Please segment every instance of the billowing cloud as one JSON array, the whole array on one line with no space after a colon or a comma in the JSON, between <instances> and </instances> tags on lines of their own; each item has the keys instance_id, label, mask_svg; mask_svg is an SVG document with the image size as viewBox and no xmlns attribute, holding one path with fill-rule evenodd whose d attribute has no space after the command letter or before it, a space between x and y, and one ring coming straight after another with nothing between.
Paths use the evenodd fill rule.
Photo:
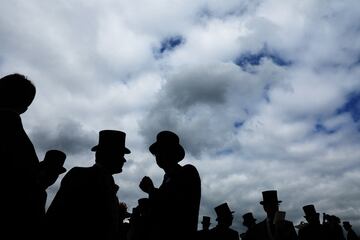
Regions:
<instances>
[{"instance_id":1,"label":"billowing cloud","mask_svg":"<svg viewBox=\"0 0 360 240\"><path fill-rule=\"evenodd\" d=\"M32 139L40 157L50 148L62 148L68 155L67 167L91 165L94 161L89 148L97 142L98 132L103 129L118 129L127 132L127 145L132 151L122 173L115 177L120 186L119 198L128 203L130 209L136 205L136 200L144 195L137 186L143 175L150 175L158 186L161 182L162 174L147 149L160 130L167 129L177 132L187 152L185 163L193 163L198 169L202 178L201 216L206 214L215 219L214 206L226 201L235 212L234 228L242 232L241 215L251 210L259 221L265 216L260 204L262 190L277 189L288 219L297 224L303 219L302 206L313 203L319 211L337 215L343 220L350 220L357 231L360 227L359 183L360 169L359 101L360 83L360 30L360 2L356 0L336 1L289 0L283 1L264 0L260 1L154 1L150 6L145 0L119 1L107 0L102 2L77 0L70 3L35 1L28 3L21 1L2 1L0 20L0 75L17 72L27 75L37 86L37 96L29 111L23 115L24 126ZM50 190L49 203L58 187L60 179Z\"/></svg>"}]
</instances>

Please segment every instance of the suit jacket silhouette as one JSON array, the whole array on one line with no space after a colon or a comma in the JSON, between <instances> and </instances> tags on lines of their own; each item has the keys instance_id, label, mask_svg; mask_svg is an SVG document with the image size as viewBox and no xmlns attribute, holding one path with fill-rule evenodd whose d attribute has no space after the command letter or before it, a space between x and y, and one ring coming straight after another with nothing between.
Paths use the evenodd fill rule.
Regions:
<instances>
[{"instance_id":1,"label":"suit jacket silhouette","mask_svg":"<svg viewBox=\"0 0 360 240\"><path fill-rule=\"evenodd\" d=\"M44 210L42 198L43 194L39 181L39 173L38 169L39 161L32 143L28 136L24 130L21 119L19 114L8 110L0 110L0 158L2 166L1 181L1 193L2 203L0 208L2 221L2 229L1 234L7 235L8 238L17 239L23 237L38 237L38 228L44 215Z\"/></svg>"},{"instance_id":2,"label":"suit jacket silhouette","mask_svg":"<svg viewBox=\"0 0 360 240\"><path fill-rule=\"evenodd\" d=\"M150 217L151 221L150 234L149 239L189 239L190 235L192 238L196 233L198 221L199 209L201 193L201 184L199 174L195 167L189 164L184 166L179 165L172 175L170 176L165 175L163 182L159 188L149 195L151 207Z\"/></svg>"},{"instance_id":3,"label":"suit jacket silhouette","mask_svg":"<svg viewBox=\"0 0 360 240\"><path fill-rule=\"evenodd\" d=\"M270 229L270 224L266 218L265 220L257 224L250 230L248 235L249 239L254 240L298 240L297 235L294 227L292 222L285 220L281 222L278 226L274 227L273 234Z\"/></svg>"},{"instance_id":4,"label":"suit jacket silhouette","mask_svg":"<svg viewBox=\"0 0 360 240\"><path fill-rule=\"evenodd\" d=\"M210 236L209 240L239 240L239 236L238 232L230 228L220 227L222 226L216 226L210 230Z\"/></svg>"},{"instance_id":5,"label":"suit jacket silhouette","mask_svg":"<svg viewBox=\"0 0 360 240\"><path fill-rule=\"evenodd\" d=\"M116 194L118 187L114 182L112 175L108 173L96 163L94 166L86 168L76 167L72 169L66 174L61 183L60 189L57 193L46 214L46 218L48 226L48 233L47 237L50 239L104 239L102 240L115 239L119 232L119 202Z\"/></svg>"},{"instance_id":6,"label":"suit jacket silhouette","mask_svg":"<svg viewBox=\"0 0 360 240\"><path fill-rule=\"evenodd\" d=\"M303 227L304 228L299 229L298 234L298 239L301 240L326 240L328 239L326 234L325 229L321 224L309 224Z\"/></svg>"}]
</instances>

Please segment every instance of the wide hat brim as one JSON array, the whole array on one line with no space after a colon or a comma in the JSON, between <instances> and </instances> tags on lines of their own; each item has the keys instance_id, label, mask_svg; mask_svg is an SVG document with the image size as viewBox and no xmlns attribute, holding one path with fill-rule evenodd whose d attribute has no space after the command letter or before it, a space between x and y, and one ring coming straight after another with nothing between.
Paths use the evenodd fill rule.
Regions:
<instances>
[{"instance_id":1,"label":"wide hat brim","mask_svg":"<svg viewBox=\"0 0 360 240\"><path fill-rule=\"evenodd\" d=\"M125 147L121 150L123 150L124 154L129 154L132 152L127 148ZM99 146L97 145L93 147L92 146L91 151L97 151L99 148ZM104 149L106 149L105 147Z\"/></svg>"},{"instance_id":2,"label":"wide hat brim","mask_svg":"<svg viewBox=\"0 0 360 240\"><path fill-rule=\"evenodd\" d=\"M279 201L260 201L261 206L262 205L267 204L275 204L273 203L278 204L282 202L283 201L277 200Z\"/></svg>"},{"instance_id":3,"label":"wide hat brim","mask_svg":"<svg viewBox=\"0 0 360 240\"><path fill-rule=\"evenodd\" d=\"M150 144L149 150L152 154L156 155L156 153L157 153L163 149L167 149L165 150L170 151L178 158L178 161L181 161L185 156L185 151L183 147L179 144L173 145L162 145L161 143L157 142L156 142L151 145Z\"/></svg>"}]
</instances>

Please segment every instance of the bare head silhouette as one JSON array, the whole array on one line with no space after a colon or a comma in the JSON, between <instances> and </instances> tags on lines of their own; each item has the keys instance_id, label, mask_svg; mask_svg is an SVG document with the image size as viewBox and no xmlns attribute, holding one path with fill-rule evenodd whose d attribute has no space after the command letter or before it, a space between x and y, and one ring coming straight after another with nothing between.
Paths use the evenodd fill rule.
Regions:
<instances>
[{"instance_id":1,"label":"bare head silhouette","mask_svg":"<svg viewBox=\"0 0 360 240\"><path fill-rule=\"evenodd\" d=\"M4 77L0 79L0 108L5 109L11 110L21 114L25 112L32 102L34 98L36 93L36 89L32 82L23 75L15 73L16 74L11 74Z\"/></svg>"}]
</instances>

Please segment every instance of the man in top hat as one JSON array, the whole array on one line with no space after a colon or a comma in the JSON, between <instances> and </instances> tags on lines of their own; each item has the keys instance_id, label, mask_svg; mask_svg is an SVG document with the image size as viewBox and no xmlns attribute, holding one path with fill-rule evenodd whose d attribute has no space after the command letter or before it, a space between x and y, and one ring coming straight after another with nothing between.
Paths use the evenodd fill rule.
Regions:
<instances>
[{"instance_id":1,"label":"man in top hat","mask_svg":"<svg viewBox=\"0 0 360 240\"><path fill-rule=\"evenodd\" d=\"M42 195L42 190L38 181L39 175L38 167L39 161L34 147L23 127L21 116L28 109L36 95L36 89L32 82L23 75L15 73L5 76L0 79L0 155L2 171L1 192L2 203L0 208L2 223L2 228L0 238L5 239L19 239L26 238L37 239L39 232L39 225L43 218Z\"/></svg>"},{"instance_id":2,"label":"man in top hat","mask_svg":"<svg viewBox=\"0 0 360 240\"><path fill-rule=\"evenodd\" d=\"M305 214L304 218L305 218L308 224L304 225L304 227L300 228L298 232L298 234L299 240L323 240L327 239L326 234L324 227L320 224L320 214L316 212L315 207L314 205L307 205L302 207Z\"/></svg>"},{"instance_id":3,"label":"man in top hat","mask_svg":"<svg viewBox=\"0 0 360 240\"><path fill-rule=\"evenodd\" d=\"M217 225L213 228L210 231L210 238L208 239L215 240L239 240L239 236L238 232L230 228L232 224L233 220L233 215L234 211L231 211L227 203L223 203L214 208L217 216L216 221L217 221Z\"/></svg>"},{"instance_id":4,"label":"man in top hat","mask_svg":"<svg viewBox=\"0 0 360 240\"><path fill-rule=\"evenodd\" d=\"M64 163L66 158L66 154L64 152L57 150L48 150L45 155L44 160L39 163L39 175L40 175L39 179L41 186L43 190L43 197L44 215L45 213L45 207L47 196L46 190L47 188L55 183L59 176L61 174L66 172L66 170L63 166Z\"/></svg>"},{"instance_id":5,"label":"man in top hat","mask_svg":"<svg viewBox=\"0 0 360 240\"><path fill-rule=\"evenodd\" d=\"M46 213L49 239L99 239L108 240L116 239L119 234L120 218L119 201L116 194L119 187L115 183L112 175L122 172L122 168L125 162L124 154L129 154L130 150L125 147L125 139L126 135L124 132L112 130L102 130L99 134L99 143L91 149L95 152L95 164L90 167L74 167L62 179L60 188Z\"/></svg>"},{"instance_id":6,"label":"man in top hat","mask_svg":"<svg viewBox=\"0 0 360 240\"><path fill-rule=\"evenodd\" d=\"M205 240L209 239L210 235L210 231L209 228L211 224L210 219L212 219L208 216L203 216L201 223L202 225L202 229L198 231L197 230L197 235L196 239L199 240Z\"/></svg>"},{"instance_id":7,"label":"man in top hat","mask_svg":"<svg viewBox=\"0 0 360 240\"><path fill-rule=\"evenodd\" d=\"M279 204L283 201L279 201L277 195L277 190L270 190L262 192L263 199L260 203L263 207L264 211L266 212L267 216L265 220L257 224L249 233L249 239L254 240L297 240L297 235L293 223L284 219L284 212L279 212Z\"/></svg>"},{"instance_id":8,"label":"man in top hat","mask_svg":"<svg viewBox=\"0 0 360 240\"><path fill-rule=\"evenodd\" d=\"M246 240L248 239L247 237L248 233L252 228L256 226L256 220L251 212L247 212L249 213L245 213L242 217L243 217L243 223L242 223L246 228L247 226L247 231L241 234L240 235L240 236L242 240Z\"/></svg>"},{"instance_id":9,"label":"man in top hat","mask_svg":"<svg viewBox=\"0 0 360 240\"><path fill-rule=\"evenodd\" d=\"M150 208L151 230L149 234L149 239L157 239L161 240L176 239L188 239L196 234L201 193L201 185L199 173L195 167L189 164L182 166L178 163L185 158L184 148L180 145L179 138L176 134L170 131L163 131L157 134L156 141L148 149L155 157L157 164L165 173L162 183L159 188L155 188L151 179L146 176L141 180L139 187L145 192L149 194Z\"/></svg>"},{"instance_id":10,"label":"man in top hat","mask_svg":"<svg viewBox=\"0 0 360 240\"><path fill-rule=\"evenodd\" d=\"M352 230L352 225L347 221L343 221L343 227L347 232L347 240L359 240L358 236L357 235L353 229Z\"/></svg>"}]
</instances>

